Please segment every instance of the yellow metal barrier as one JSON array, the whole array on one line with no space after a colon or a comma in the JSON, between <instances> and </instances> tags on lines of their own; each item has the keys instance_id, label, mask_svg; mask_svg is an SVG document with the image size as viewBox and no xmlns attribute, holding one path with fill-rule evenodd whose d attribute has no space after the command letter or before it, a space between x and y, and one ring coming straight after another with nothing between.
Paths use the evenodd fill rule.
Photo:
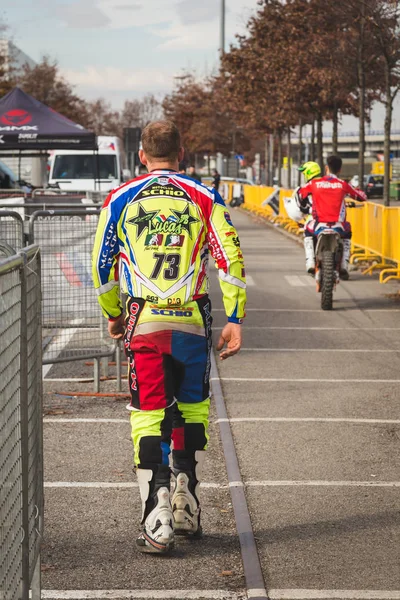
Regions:
<instances>
[{"instance_id":1,"label":"yellow metal barrier","mask_svg":"<svg viewBox=\"0 0 400 600\"><path fill-rule=\"evenodd\" d=\"M385 283L392 279L400 279L400 208L385 208L386 215L385 224L386 235L385 244L385 257L397 264L397 267L391 267L383 269L380 274L380 282Z\"/></svg>"},{"instance_id":2,"label":"yellow metal barrier","mask_svg":"<svg viewBox=\"0 0 400 600\"><path fill-rule=\"evenodd\" d=\"M267 205L262 206L266 199L273 193L274 189L273 187L259 186L244 185L244 198L245 202L244 204L245 208L258 215L266 218L272 220L275 214L271 206Z\"/></svg>"},{"instance_id":3,"label":"yellow metal barrier","mask_svg":"<svg viewBox=\"0 0 400 600\"><path fill-rule=\"evenodd\" d=\"M400 207L388 207L372 202L367 202L356 208L348 208L347 217L352 226L352 253L351 262L362 261L373 261L373 264L364 270L362 274L372 274L374 270L380 269L380 282L384 283L393 279L400 279ZM284 198L292 195L293 190L281 189L279 196L279 214L277 215L269 205L262 206L263 202L273 193L274 188L261 186L244 186L245 208L254 213L264 217L274 223L278 224L289 232L300 234L302 230L297 223L290 219L285 210Z\"/></svg>"}]
</instances>

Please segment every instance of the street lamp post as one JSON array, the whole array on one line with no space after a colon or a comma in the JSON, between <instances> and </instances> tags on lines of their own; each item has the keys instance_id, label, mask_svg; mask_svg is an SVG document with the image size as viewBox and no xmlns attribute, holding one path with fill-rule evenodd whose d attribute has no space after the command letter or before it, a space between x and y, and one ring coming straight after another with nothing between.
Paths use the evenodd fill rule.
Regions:
<instances>
[{"instance_id":1,"label":"street lamp post","mask_svg":"<svg viewBox=\"0 0 400 600\"><path fill-rule=\"evenodd\" d=\"M225 51L225 17L226 11L225 0L219 0L221 1L221 5L220 7L221 11L220 20L220 55L222 59L222 57Z\"/></svg>"}]
</instances>

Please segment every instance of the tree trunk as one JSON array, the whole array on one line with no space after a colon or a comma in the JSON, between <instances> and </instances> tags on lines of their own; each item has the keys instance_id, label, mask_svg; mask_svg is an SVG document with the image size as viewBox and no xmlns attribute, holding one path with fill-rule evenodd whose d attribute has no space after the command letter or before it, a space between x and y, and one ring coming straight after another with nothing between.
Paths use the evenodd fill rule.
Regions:
<instances>
[{"instance_id":1,"label":"tree trunk","mask_svg":"<svg viewBox=\"0 0 400 600\"><path fill-rule=\"evenodd\" d=\"M363 72L363 68L360 68L362 82L359 93L360 94L359 103L359 141L358 166L359 188L363 190L364 188L364 166L365 144L365 76Z\"/></svg>"},{"instance_id":2,"label":"tree trunk","mask_svg":"<svg viewBox=\"0 0 400 600\"><path fill-rule=\"evenodd\" d=\"M277 159L278 163L278 186L281 187L282 185L282 132L280 129L278 132L278 155Z\"/></svg>"},{"instance_id":3,"label":"tree trunk","mask_svg":"<svg viewBox=\"0 0 400 600\"><path fill-rule=\"evenodd\" d=\"M291 187L291 157L292 153L291 140L291 130L289 126L287 136L287 186L289 190Z\"/></svg>"},{"instance_id":4,"label":"tree trunk","mask_svg":"<svg viewBox=\"0 0 400 600\"><path fill-rule=\"evenodd\" d=\"M302 163L302 138L303 126L302 121L300 118L299 127L299 135L298 142L299 140L298 153L298 166L300 167ZM301 184L301 173L302 172L298 171L298 178L297 185L300 186Z\"/></svg>"},{"instance_id":5,"label":"tree trunk","mask_svg":"<svg viewBox=\"0 0 400 600\"><path fill-rule=\"evenodd\" d=\"M386 96L385 111L384 134L384 206L390 206L390 160L391 138L391 130L393 106L393 99L390 82L391 82L389 67L385 64L385 90Z\"/></svg>"},{"instance_id":6,"label":"tree trunk","mask_svg":"<svg viewBox=\"0 0 400 600\"><path fill-rule=\"evenodd\" d=\"M334 155L338 155L338 109L336 105L335 105L333 113L333 122L332 143L332 151Z\"/></svg>"},{"instance_id":7,"label":"tree trunk","mask_svg":"<svg viewBox=\"0 0 400 600\"><path fill-rule=\"evenodd\" d=\"M359 143L358 166L359 188L364 190L364 166L365 144L365 90L366 86L365 81L364 50L365 12L365 5L362 1L360 4L360 34L357 57L357 72L359 91Z\"/></svg>"},{"instance_id":8,"label":"tree trunk","mask_svg":"<svg viewBox=\"0 0 400 600\"><path fill-rule=\"evenodd\" d=\"M324 165L323 156L323 123L322 114L318 112L317 123L317 161L320 166L321 170L322 170Z\"/></svg>"},{"instance_id":9,"label":"tree trunk","mask_svg":"<svg viewBox=\"0 0 400 600\"><path fill-rule=\"evenodd\" d=\"M270 143L269 160L270 160L268 169L269 175L270 185L273 186L274 184L274 144L275 132L269 136Z\"/></svg>"},{"instance_id":10,"label":"tree trunk","mask_svg":"<svg viewBox=\"0 0 400 600\"><path fill-rule=\"evenodd\" d=\"M314 119L311 125L311 135L310 154L310 161L315 161L315 122Z\"/></svg>"},{"instance_id":11,"label":"tree trunk","mask_svg":"<svg viewBox=\"0 0 400 600\"><path fill-rule=\"evenodd\" d=\"M269 142L269 134L266 134L265 139L265 144L264 148L265 152L264 151L265 157L264 156L265 168L265 182L266 186L270 186L270 178L269 167L270 159L269 155L270 151Z\"/></svg>"}]
</instances>

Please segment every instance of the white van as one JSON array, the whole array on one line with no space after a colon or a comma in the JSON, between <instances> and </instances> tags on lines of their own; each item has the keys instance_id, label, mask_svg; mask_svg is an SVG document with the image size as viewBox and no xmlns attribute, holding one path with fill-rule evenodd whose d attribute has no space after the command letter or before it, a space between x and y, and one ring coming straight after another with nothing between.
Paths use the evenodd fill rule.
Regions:
<instances>
[{"instance_id":1,"label":"white van","mask_svg":"<svg viewBox=\"0 0 400 600\"><path fill-rule=\"evenodd\" d=\"M107 192L117 187L123 183L123 173L125 166L125 157L121 140L117 137L107 136L99 136L97 140L98 144L98 153L88 150L83 151L75 150L56 150L51 153L49 178L48 185L58 187L62 190L71 191L100 191Z\"/></svg>"}]
</instances>

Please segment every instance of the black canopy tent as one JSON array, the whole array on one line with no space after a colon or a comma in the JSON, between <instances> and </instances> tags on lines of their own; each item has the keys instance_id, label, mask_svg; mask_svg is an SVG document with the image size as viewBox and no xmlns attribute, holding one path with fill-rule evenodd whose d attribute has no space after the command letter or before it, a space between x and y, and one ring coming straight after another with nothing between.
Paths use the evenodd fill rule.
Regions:
<instances>
[{"instance_id":1,"label":"black canopy tent","mask_svg":"<svg viewBox=\"0 0 400 600\"><path fill-rule=\"evenodd\" d=\"M0 100L0 156L19 156L18 179L20 179L21 156L39 157L48 155L46 151L55 149L62 150L93 150L98 162L98 153L97 140L95 134L57 112L16 87L2 98ZM100 190L100 182L95 178L95 188L97 182Z\"/></svg>"},{"instance_id":2,"label":"black canopy tent","mask_svg":"<svg viewBox=\"0 0 400 600\"><path fill-rule=\"evenodd\" d=\"M0 99L0 151L15 150L27 151L60 149L97 150L96 136L81 126L68 119L27 94L17 87Z\"/></svg>"}]
</instances>

